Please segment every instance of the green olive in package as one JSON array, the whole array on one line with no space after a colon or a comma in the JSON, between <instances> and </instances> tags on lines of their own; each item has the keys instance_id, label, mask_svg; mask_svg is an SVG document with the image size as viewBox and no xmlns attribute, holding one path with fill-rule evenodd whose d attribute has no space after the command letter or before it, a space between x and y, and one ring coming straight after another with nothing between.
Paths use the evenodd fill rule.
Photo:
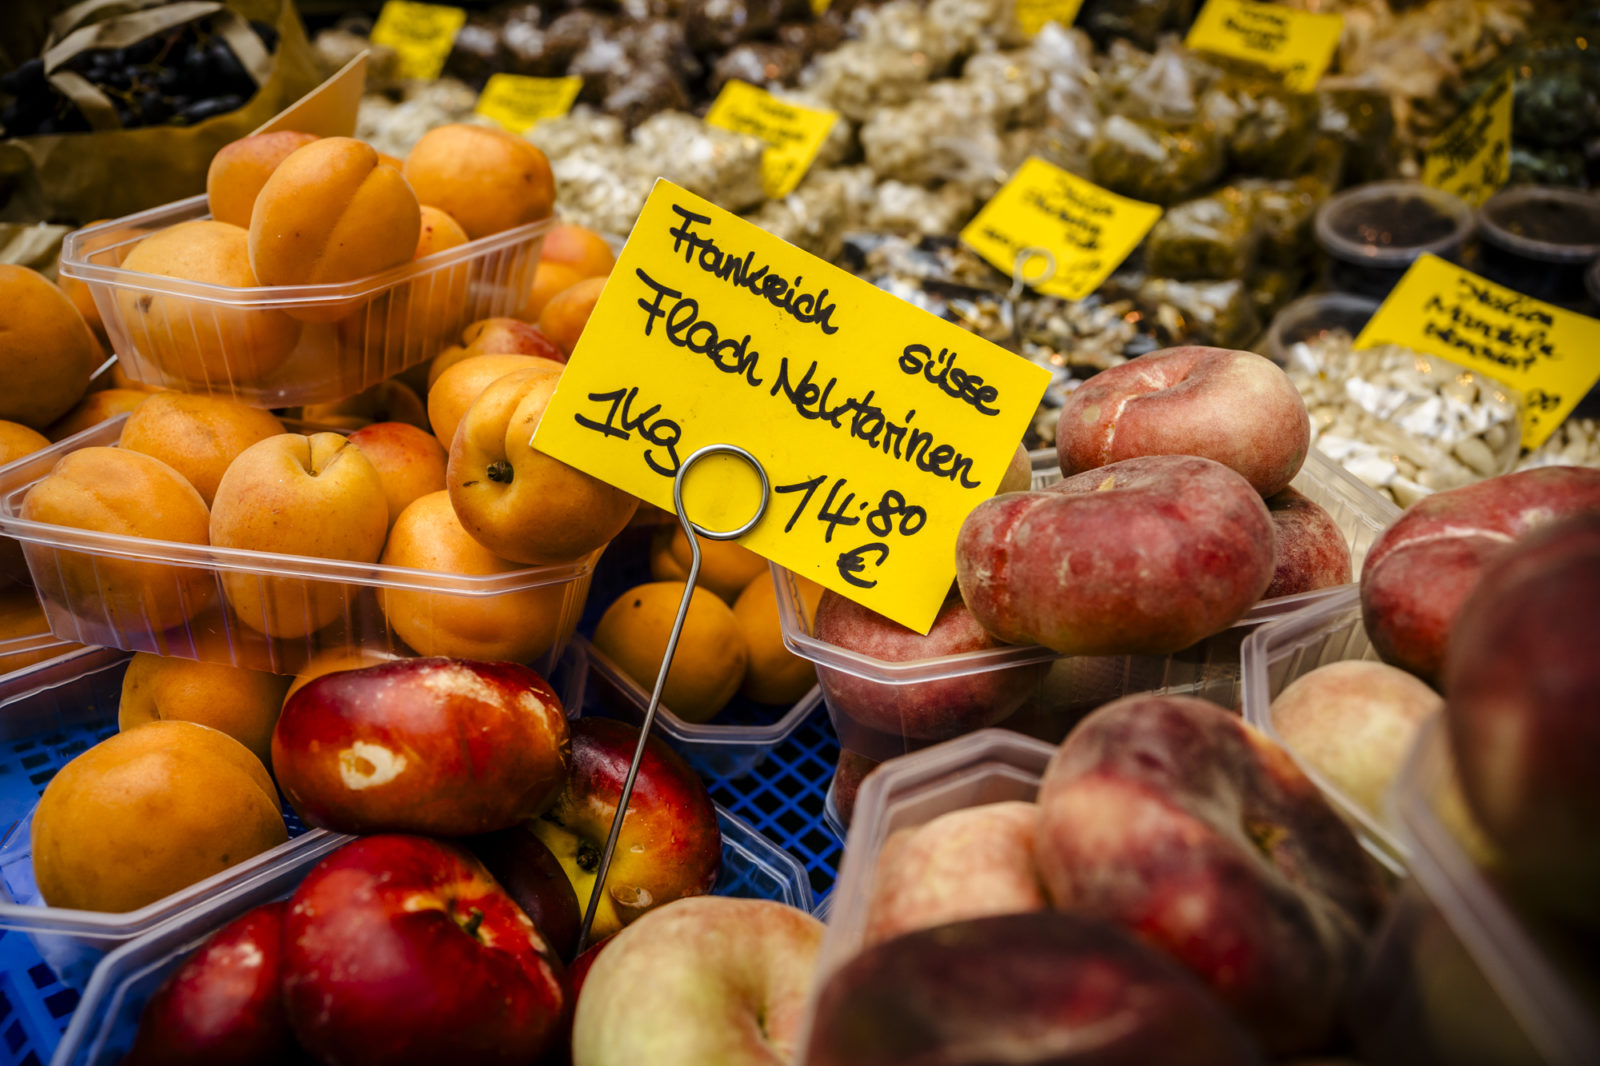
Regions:
<instances>
[{"instance_id":1,"label":"green olive in package","mask_svg":"<svg viewBox=\"0 0 1600 1066\"><path fill-rule=\"evenodd\" d=\"M1212 92L1232 105L1233 120L1227 135L1227 154L1232 169L1273 177L1285 177L1298 173L1311 156L1318 132L1320 109L1316 95L1291 92L1277 78L1252 72L1230 72ZM1207 101L1204 106L1207 111L1220 110L1220 101Z\"/></svg>"},{"instance_id":2,"label":"green olive in package","mask_svg":"<svg viewBox=\"0 0 1600 1066\"><path fill-rule=\"evenodd\" d=\"M1400 161L1393 104L1388 94L1375 90L1349 88L1319 91L1319 129L1324 139L1331 139L1343 147L1344 177L1349 184L1364 183L1393 177L1398 171Z\"/></svg>"},{"instance_id":3,"label":"green olive in package","mask_svg":"<svg viewBox=\"0 0 1600 1066\"><path fill-rule=\"evenodd\" d=\"M1306 175L1292 180L1270 180L1250 179L1238 183L1238 189L1251 199L1260 240L1258 258L1265 265L1275 267L1292 267L1304 263L1314 250L1314 222L1316 211L1329 194L1329 188L1315 176Z\"/></svg>"},{"instance_id":4,"label":"green olive in package","mask_svg":"<svg viewBox=\"0 0 1600 1066\"><path fill-rule=\"evenodd\" d=\"M1214 125L1207 122L1170 123L1153 120L1136 120L1114 114L1104 122L1090 149L1090 179L1106 188L1132 198L1165 206L1192 198L1216 182L1223 172L1225 161L1223 146Z\"/></svg>"},{"instance_id":5,"label":"green olive in package","mask_svg":"<svg viewBox=\"0 0 1600 1066\"><path fill-rule=\"evenodd\" d=\"M1155 275L1185 280L1242 277L1254 263L1259 231L1256 220L1255 196L1231 185L1205 197L1178 204L1167 211L1150 231L1146 252L1147 268Z\"/></svg>"}]
</instances>

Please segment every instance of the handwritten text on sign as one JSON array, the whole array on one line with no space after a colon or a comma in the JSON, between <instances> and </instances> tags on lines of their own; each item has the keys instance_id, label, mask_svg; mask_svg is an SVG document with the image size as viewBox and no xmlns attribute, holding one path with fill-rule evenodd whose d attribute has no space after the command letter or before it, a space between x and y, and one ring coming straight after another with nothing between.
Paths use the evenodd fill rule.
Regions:
<instances>
[{"instance_id":1,"label":"handwritten text on sign","mask_svg":"<svg viewBox=\"0 0 1600 1066\"><path fill-rule=\"evenodd\" d=\"M1523 447L1533 449L1542 444L1600 378L1600 321L1524 296L1434 256L1426 254L1411 267L1355 341L1360 349L1390 342L1447 359L1520 390L1524 403Z\"/></svg>"},{"instance_id":2,"label":"handwritten text on sign","mask_svg":"<svg viewBox=\"0 0 1600 1066\"><path fill-rule=\"evenodd\" d=\"M706 115L707 124L756 138L769 145L762 157L764 191L769 198L782 198L793 191L805 175L838 118L835 111L806 108L782 101L753 85L735 79L727 82Z\"/></svg>"},{"instance_id":3,"label":"handwritten text on sign","mask_svg":"<svg viewBox=\"0 0 1600 1066\"><path fill-rule=\"evenodd\" d=\"M1334 57L1342 30L1342 17L1336 14L1310 13L1256 0L1207 0L1184 42L1190 48L1254 62L1281 74L1287 87L1298 92L1311 92Z\"/></svg>"},{"instance_id":4,"label":"handwritten text on sign","mask_svg":"<svg viewBox=\"0 0 1600 1066\"><path fill-rule=\"evenodd\" d=\"M1426 184L1453 193L1474 206L1479 206L1509 180L1513 106L1512 72L1509 68L1494 81L1470 107L1430 142L1424 164L1423 179Z\"/></svg>"},{"instance_id":5,"label":"handwritten text on sign","mask_svg":"<svg viewBox=\"0 0 1600 1066\"><path fill-rule=\"evenodd\" d=\"M768 473L773 493L764 519L739 543L922 633L928 630L951 585L958 527L973 507L994 492L1048 381L1048 371L861 281L664 180L656 183L537 430L534 444L550 455L671 511L673 478L684 458L703 445L728 442L751 451ZM685 484L689 515L711 529L734 528L755 508L721 504L721 498L741 495L735 479L751 480L736 460L727 469L727 492L699 491L700 467Z\"/></svg>"},{"instance_id":6,"label":"handwritten text on sign","mask_svg":"<svg viewBox=\"0 0 1600 1066\"><path fill-rule=\"evenodd\" d=\"M1162 215L1160 207L1121 197L1038 158L1029 158L960 234L961 240L998 269L1010 276L1020 251L1032 247L1047 249L1056 260L1055 274L1034 286L1042 293L1071 300L1084 298L1099 287L1146 235Z\"/></svg>"},{"instance_id":7,"label":"handwritten text on sign","mask_svg":"<svg viewBox=\"0 0 1600 1066\"><path fill-rule=\"evenodd\" d=\"M1073 24L1084 0L1016 0L1015 15L1019 27L1025 34L1034 35L1048 23L1053 21L1066 28Z\"/></svg>"},{"instance_id":8,"label":"handwritten text on sign","mask_svg":"<svg viewBox=\"0 0 1600 1066\"><path fill-rule=\"evenodd\" d=\"M397 52L399 72L405 78L431 79L438 77L451 50L456 35L466 21L466 13L462 8L397 0L387 0L375 21L370 37L373 42L393 48Z\"/></svg>"},{"instance_id":9,"label":"handwritten text on sign","mask_svg":"<svg viewBox=\"0 0 1600 1066\"><path fill-rule=\"evenodd\" d=\"M476 112L492 119L508 131L521 134L542 120L568 115L582 87L583 79L577 76L539 78L499 73L489 78L475 107Z\"/></svg>"}]
</instances>

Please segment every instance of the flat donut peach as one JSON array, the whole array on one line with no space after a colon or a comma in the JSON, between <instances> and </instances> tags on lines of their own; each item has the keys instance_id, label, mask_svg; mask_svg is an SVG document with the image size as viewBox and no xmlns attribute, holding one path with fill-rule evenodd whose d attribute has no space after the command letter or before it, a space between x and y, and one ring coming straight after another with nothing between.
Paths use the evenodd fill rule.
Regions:
<instances>
[{"instance_id":1,"label":"flat donut peach","mask_svg":"<svg viewBox=\"0 0 1600 1066\"><path fill-rule=\"evenodd\" d=\"M984 627L1004 641L1040 644L1071 655L1169 654L1187 647L1229 625L1257 601L1274 576L1274 526L1264 503L1247 481L1218 462L1194 456L1160 455L1126 460L1069 477L1044 491L1008 494L982 502L965 519L957 540L957 578L963 599Z\"/></svg>"},{"instance_id":2,"label":"flat donut peach","mask_svg":"<svg viewBox=\"0 0 1600 1066\"><path fill-rule=\"evenodd\" d=\"M1310 442L1309 418L1302 398L1285 373L1271 361L1252 352L1199 346L1184 346L1153 352L1097 374L1067 397L1058 422L1057 449L1063 474L1067 476L1129 458L1152 455L1195 455L1215 460L1245 477L1262 497L1271 496L1290 484L1304 461Z\"/></svg>"},{"instance_id":3,"label":"flat donut peach","mask_svg":"<svg viewBox=\"0 0 1600 1066\"><path fill-rule=\"evenodd\" d=\"M1542 467L1510 474L1428 496L1408 509L1371 547L1360 578L1364 626L1382 659L1440 687L1452 629L1461 607L1478 582L1484 567L1518 539L1556 520L1600 509L1600 470L1575 467Z\"/></svg>"}]
</instances>

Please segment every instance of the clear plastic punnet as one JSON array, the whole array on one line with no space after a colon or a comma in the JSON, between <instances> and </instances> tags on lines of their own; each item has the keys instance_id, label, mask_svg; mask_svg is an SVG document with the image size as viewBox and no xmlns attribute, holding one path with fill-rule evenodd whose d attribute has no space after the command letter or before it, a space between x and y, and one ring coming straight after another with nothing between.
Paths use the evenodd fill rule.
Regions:
<instances>
[{"instance_id":1,"label":"clear plastic punnet","mask_svg":"<svg viewBox=\"0 0 1600 1066\"><path fill-rule=\"evenodd\" d=\"M381 655L400 656L447 650L412 648L405 634L449 632L486 610L507 616L506 649L488 657L518 660L548 672L560 658L582 612L598 551L575 562L480 576L191 544L66 527L22 518L22 502L29 488L48 474L60 458L80 448L115 445L127 416L119 416L0 469L0 532L21 541L29 570L56 639L224 663L277 673L297 674L313 657L361 649Z\"/></svg>"},{"instance_id":2,"label":"clear plastic punnet","mask_svg":"<svg viewBox=\"0 0 1600 1066\"><path fill-rule=\"evenodd\" d=\"M289 896L315 865L346 838L277 866L269 874L215 895L201 907L106 956L96 968L53 1059L52 1066L112 1066L121 1061L132 1043L142 1009L163 980L213 932L253 907ZM723 842L721 877L712 893L719 895L772 900L809 912L814 905L806 872L796 861L739 818L718 807L717 814Z\"/></svg>"},{"instance_id":3,"label":"clear plastic punnet","mask_svg":"<svg viewBox=\"0 0 1600 1066\"><path fill-rule=\"evenodd\" d=\"M842 746L880 761L938 740L884 732L854 720L847 709L856 700L940 699L940 689L947 686L985 687L993 700L1013 709L993 724L1051 741L1059 741L1085 713L1111 700L1139 692L1182 692L1236 708L1240 699L1240 658L1243 641L1260 627L1325 599L1337 590L1322 590L1261 601L1231 626L1187 649L1164 656L1065 656L1040 646L1008 646L920 660L886 661L819 640L812 635L813 619L792 574L779 570L778 602L784 641L790 650L816 663L820 686ZM1373 542L1400 514L1396 507L1313 449L1292 486L1327 510L1346 538L1356 576ZM1046 452L1035 453L1034 488L1043 488L1059 479L1059 471Z\"/></svg>"},{"instance_id":4,"label":"clear plastic punnet","mask_svg":"<svg viewBox=\"0 0 1600 1066\"><path fill-rule=\"evenodd\" d=\"M59 273L88 285L112 343L131 379L160 387L215 393L255 407L278 407L330 402L355 394L435 355L469 323L482 318L515 314L525 304L545 233L556 223L553 217L503 231L369 277L341 283L233 288L128 270L121 265L141 239L169 227L210 217L205 194L70 232L63 244Z\"/></svg>"}]
</instances>

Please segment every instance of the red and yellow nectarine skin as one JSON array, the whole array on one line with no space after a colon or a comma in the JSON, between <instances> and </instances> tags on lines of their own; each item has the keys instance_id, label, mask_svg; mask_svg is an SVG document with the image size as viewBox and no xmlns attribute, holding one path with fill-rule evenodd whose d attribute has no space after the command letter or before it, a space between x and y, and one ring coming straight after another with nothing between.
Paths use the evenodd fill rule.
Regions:
<instances>
[{"instance_id":1,"label":"red and yellow nectarine skin","mask_svg":"<svg viewBox=\"0 0 1600 1066\"><path fill-rule=\"evenodd\" d=\"M1201 346L1184 346L1153 352L1095 375L1065 399L1058 422L1057 450L1063 474L1069 476L1122 460L1150 455L1191 455L1209 458L1237 471L1264 497L1285 488L1299 471L1310 445L1309 415L1297 388L1279 366L1256 353Z\"/></svg>"},{"instance_id":2,"label":"red and yellow nectarine skin","mask_svg":"<svg viewBox=\"0 0 1600 1066\"><path fill-rule=\"evenodd\" d=\"M279 784L297 812L310 824L345 832L420 832L443 836L466 836L506 828L539 813L551 802L566 776L568 728L559 698L538 673L518 664L429 658L404 660L320 676L294 693L285 704L272 738L272 759Z\"/></svg>"},{"instance_id":3,"label":"red and yellow nectarine skin","mask_svg":"<svg viewBox=\"0 0 1600 1066\"><path fill-rule=\"evenodd\" d=\"M573 959L581 927L582 910L571 881L554 855L538 838L520 825L484 835L464 838L461 842L485 867L532 920L553 951L566 963Z\"/></svg>"},{"instance_id":4,"label":"red and yellow nectarine skin","mask_svg":"<svg viewBox=\"0 0 1600 1066\"><path fill-rule=\"evenodd\" d=\"M521 1066L537 1061L559 1035L566 1001L559 965L534 925L478 862L451 844L415 836L381 835L361 838L329 856L308 874L292 897L284 929L283 993L291 1025L302 1044L322 1061L355 1066L436 1066L440 1063Z\"/></svg>"},{"instance_id":5,"label":"red and yellow nectarine skin","mask_svg":"<svg viewBox=\"0 0 1600 1066\"><path fill-rule=\"evenodd\" d=\"M1365 561L1360 581L1364 627L1382 659L1408 670L1439 687L1456 617L1487 564L1517 539L1553 521L1600 508L1600 470L1572 467L1544 467L1505 475L1426 497L1405 511L1374 543Z\"/></svg>"},{"instance_id":6,"label":"red and yellow nectarine skin","mask_svg":"<svg viewBox=\"0 0 1600 1066\"><path fill-rule=\"evenodd\" d=\"M1071 655L1170 654L1227 627L1258 600L1273 576L1275 541L1269 512L1245 479L1218 462L1193 456L1161 455L1126 460L1069 477L1043 491L1009 494L983 501L965 519L957 540L957 578L963 598L980 624L1002 641L1037 644Z\"/></svg>"},{"instance_id":7,"label":"red and yellow nectarine skin","mask_svg":"<svg viewBox=\"0 0 1600 1066\"><path fill-rule=\"evenodd\" d=\"M1446 723L1462 791L1477 820L1505 860L1502 872L1521 900L1592 929L1600 924L1600 790L1595 781L1595 755L1600 747L1600 651L1600 514L1598 510L1539 530L1504 551L1487 568L1459 614L1451 640L1446 673Z\"/></svg>"},{"instance_id":8,"label":"red and yellow nectarine skin","mask_svg":"<svg viewBox=\"0 0 1600 1066\"><path fill-rule=\"evenodd\" d=\"M277 901L256 907L217 930L165 980L143 1009L136 1037L123 1066L281 1066L312 1061L299 1049L288 1023L281 994L282 931L288 903Z\"/></svg>"},{"instance_id":9,"label":"red and yellow nectarine skin","mask_svg":"<svg viewBox=\"0 0 1600 1066\"><path fill-rule=\"evenodd\" d=\"M1384 895L1378 872L1346 824L1283 750L1221 706L1189 697L1142 695L1120 699L1094 712L1070 734L1048 766L1039 790L1040 824L1035 855L1047 891L1055 906L1111 919L1167 952L1199 975L1273 1055L1315 1050L1326 1044L1362 966L1367 936L1382 912Z\"/></svg>"},{"instance_id":10,"label":"red and yellow nectarine skin","mask_svg":"<svg viewBox=\"0 0 1600 1066\"><path fill-rule=\"evenodd\" d=\"M704 784L682 757L653 735L646 747L591 931L591 938L605 937L654 907L675 899L711 892L721 868L721 837L715 809ZM587 908L597 868L639 736L636 726L605 718L579 718L571 724L572 757L570 774L555 803L529 827L550 847L574 881L580 908Z\"/></svg>"},{"instance_id":11,"label":"red and yellow nectarine skin","mask_svg":"<svg viewBox=\"0 0 1600 1066\"><path fill-rule=\"evenodd\" d=\"M1297 594L1350 583L1352 579L1351 556L1346 538L1326 509L1290 486L1266 499L1275 534L1275 567L1272 581L1262 595L1264 599Z\"/></svg>"}]
</instances>

